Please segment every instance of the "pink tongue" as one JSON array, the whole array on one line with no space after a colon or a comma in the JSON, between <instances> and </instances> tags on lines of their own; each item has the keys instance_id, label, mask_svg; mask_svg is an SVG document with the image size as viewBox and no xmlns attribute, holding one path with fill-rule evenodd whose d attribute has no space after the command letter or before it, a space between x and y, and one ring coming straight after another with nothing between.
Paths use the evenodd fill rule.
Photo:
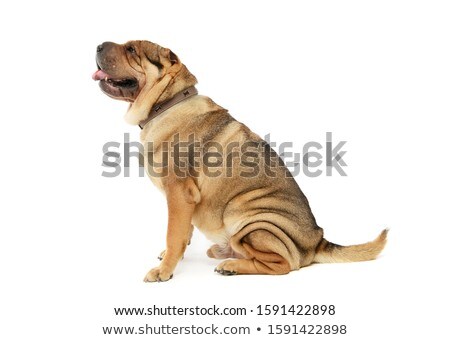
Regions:
<instances>
[{"instance_id":1,"label":"pink tongue","mask_svg":"<svg viewBox=\"0 0 450 340\"><path fill-rule=\"evenodd\" d=\"M92 79L95 80L102 80L109 76L108 74L101 70L97 70L92 76Z\"/></svg>"}]
</instances>

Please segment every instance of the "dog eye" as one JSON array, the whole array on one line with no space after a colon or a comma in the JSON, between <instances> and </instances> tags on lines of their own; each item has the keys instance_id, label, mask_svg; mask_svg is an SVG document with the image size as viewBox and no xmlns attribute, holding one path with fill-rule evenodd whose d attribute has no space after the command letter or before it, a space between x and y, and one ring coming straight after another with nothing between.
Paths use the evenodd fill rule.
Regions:
<instances>
[{"instance_id":1,"label":"dog eye","mask_svg":"<svg viewBox=\"0 0 450 340\"><path fill-rule=\"evenodd\" d=\"M131 53L135 53L136 51L134 47L133 46L129 46L125 49L127 49L127 51Z\"/></svg>"}]
</instances>

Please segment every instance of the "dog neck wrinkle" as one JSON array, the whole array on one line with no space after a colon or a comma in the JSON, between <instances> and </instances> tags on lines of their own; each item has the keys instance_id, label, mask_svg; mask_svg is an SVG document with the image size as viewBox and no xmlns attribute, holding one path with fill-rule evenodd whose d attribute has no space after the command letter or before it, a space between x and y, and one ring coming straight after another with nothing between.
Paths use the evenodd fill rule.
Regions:
<instances>
[{"instance_id":1,"label":"dog neck wrinkle","mask_svg":"<svg viewBox=\"0 0 450 340\"><path fill-rule=\"evenodd\" d=\"M182 65L180 70L175 73L167 86L156 102L155 106L169 100L182 91L197 84L197 80L194 75L191 74L185 65Z\"/></svg>"}]
</instances>

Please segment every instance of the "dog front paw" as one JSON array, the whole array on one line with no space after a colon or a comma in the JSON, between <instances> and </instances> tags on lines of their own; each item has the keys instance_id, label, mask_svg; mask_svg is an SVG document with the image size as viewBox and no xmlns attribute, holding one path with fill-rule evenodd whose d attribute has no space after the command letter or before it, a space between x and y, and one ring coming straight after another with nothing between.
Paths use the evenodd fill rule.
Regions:
<instances>
[{"instance_id":1,"label":"dog front paw","mask_svg":"<svg viewBox=\"0 0 450 340\"><path fill-rule=\"evenodd\" d=\"M144 282L162 282L170 280L173 276L173 275L172 271L165 269L160 266L154 268L148 272L144 279Z\"/></svg>"}]
</instances>

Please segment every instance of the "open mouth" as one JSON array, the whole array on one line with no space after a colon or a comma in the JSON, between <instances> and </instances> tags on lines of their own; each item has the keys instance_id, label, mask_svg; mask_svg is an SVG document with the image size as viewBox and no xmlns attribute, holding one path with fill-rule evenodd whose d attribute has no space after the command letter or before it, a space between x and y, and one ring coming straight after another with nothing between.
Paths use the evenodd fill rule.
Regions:
<instances>
[{"instance_id":1,"label":"open mouth","mask_svg":"<svg viewBox=\"0 0 450 340\"><path fill-rule=\"evenodd\" d=\"M130 77L126 77L122 78L114 77L104 71L98 66L98 70L92 75L92 79L99 82L100 89L106 94L111 97L115 99L125 100L130 102L134 100L139 88L138 79Z\"/></svg>"},{"instance_id":2,"label":"open mouth","mask_svg":"<svg viewBox=\"0 0 450 340\"><path fill-rule=\"evenodd\" d=\"M92 76L92 79L97 81L97 80L106 84L113 87L122 88L133 88L137 86L137 80L134 78L115 78L111 76L99 68Z\"/></svg>"}]
</instances>

